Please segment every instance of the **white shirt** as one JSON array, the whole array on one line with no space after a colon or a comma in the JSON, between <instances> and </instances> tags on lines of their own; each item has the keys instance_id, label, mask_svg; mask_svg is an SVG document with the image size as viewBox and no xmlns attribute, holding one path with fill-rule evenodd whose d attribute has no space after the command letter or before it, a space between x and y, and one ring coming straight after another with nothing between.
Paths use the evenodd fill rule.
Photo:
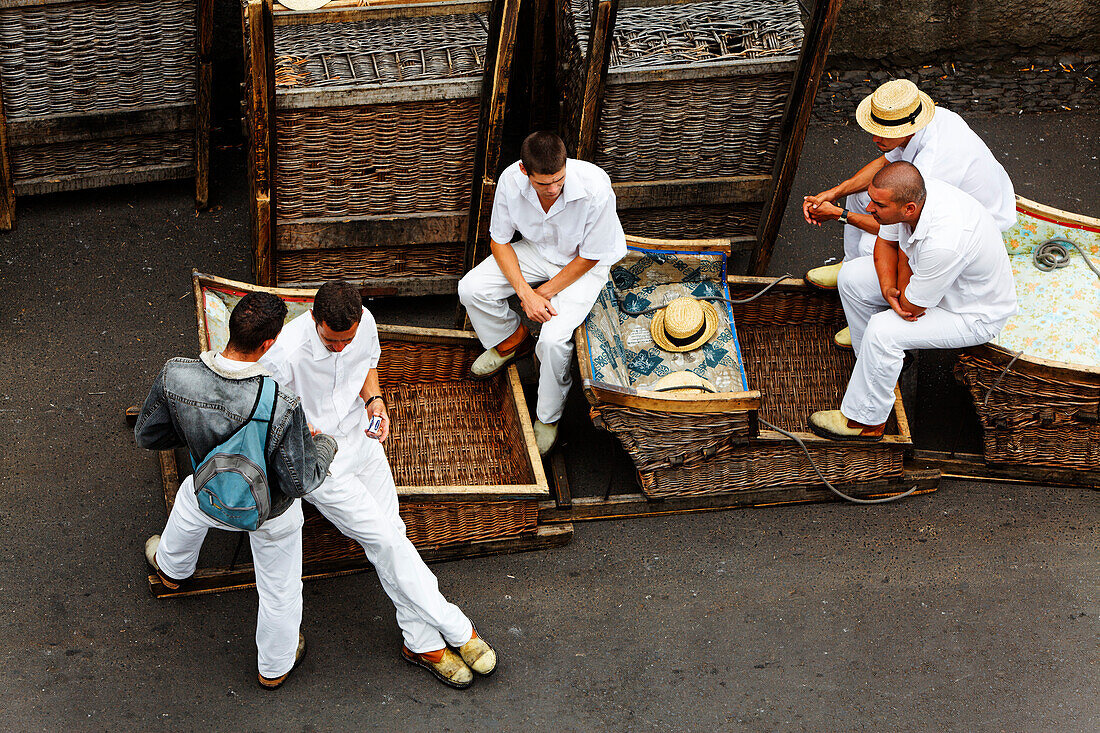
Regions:
<instances>
[{"instance_id":1,"label":"white shirt","mask_svg":"<svg viewBox=\"0 0 1100 733\"><path fill-rule=\"evenodd\" d=\"M885 153L888 162L903 160L913 163L925 178L935 178L946 182L972 196L990 212L999 231L1005 232L1016 223L1015 193L1007 173L978 135L974 133L960 115L938 106L931 122L913 135L908 144ZM879 237L897 242L896 225L887 225L880 228Z\"/></svg>"},{"instance_id":2,"label":"white shirt","mask_svg":"<svg viewBox=\"0 0 1100 733\"><path fill-rule=\"evenodd\" d=\"M525 174L521 172L518 161L505 169L498 181L490 223L490 238L497 243L510 243L518 230L548 262L563 267L578 256L608 265L614 264L627 253L625 235L615 210L616 199L609 176L599 167L585 161L567 159L564 185L561 193L548 211L544 211L534 188Z\"/></svg>"},{"instance_id":3,"label":"white shirt","mask_svg":"<svg viewBox=\"0 0 1100 733\"><path fill-rule=\"evenodd\" d=\"M303 313L284 327L271 349L261 358L260 363L270 370L278 383L299 396L307 419L316 429L331 435L350 435L367 422L361 391L370 369L377 367L381 353L376 323L370 312L364 308L358 328L352 341L339 353L330 351L319 338L311 312Z\"/></svg>"},{"instance_id":4,"label":"white shirt","mask_svg":"<svg viewBox=\"0 0 1100 733\"><path fill-rule=\"evenodd\" d=\"M937 306L953 313L972 316L977 320L999 328L1017 311L1016 293L1011 267L1001 235L989 212L975 199L954 186L932 178L925 178L927 196L915 230L903 222L897 225L901 237L899 245L908 258L913 274L904 294L913 305L929 308Z\"/></svg>"}]
</instances>

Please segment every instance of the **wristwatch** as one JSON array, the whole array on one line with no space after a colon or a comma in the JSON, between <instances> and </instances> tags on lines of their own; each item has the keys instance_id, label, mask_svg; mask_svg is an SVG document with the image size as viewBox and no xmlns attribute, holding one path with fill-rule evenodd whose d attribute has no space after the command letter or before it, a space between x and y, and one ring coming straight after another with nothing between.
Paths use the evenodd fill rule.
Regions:
<instances>
[{"instance_id":1,"label":"wristwatch","mask_svg":"<svg viewBox=\"0 0 1100 733\"><path fill-rule=\"evenodd\" d=\"M848 224L848 216L850 212L847 208L843 208L842 213L838 219L840 223L845 225Z\"/></svg>"}]
</instances>

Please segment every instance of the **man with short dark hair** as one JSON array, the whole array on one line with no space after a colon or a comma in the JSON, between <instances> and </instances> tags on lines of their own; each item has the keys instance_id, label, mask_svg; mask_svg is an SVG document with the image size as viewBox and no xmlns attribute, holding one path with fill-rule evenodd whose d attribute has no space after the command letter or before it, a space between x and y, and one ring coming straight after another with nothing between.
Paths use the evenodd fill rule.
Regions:
<instances>
[{"instance_id":1,"label":"man with short dark hair","mask_svg":"<svg viewBox=\"0 0 1100 733\"><path fill-rule=\"evenodd\" d=\"M857 358L840 410L814 412L809 419L811 430L822 437L846 440L880 440L894 402L894 391L907 349L958 348L984 343L996 337L1009 318L1016 312L1016 295L1012 271L999 229L988 211L971 196L942 181L924 177L913 164L902 161L889 163L876 173L869 186L868 212L883 226L896 226L899 242L878 240L872 257L860 257L846 263L839 276L838 287Z\"/></svg>"},{"instance_id":2,"label":"man with short dark hair","mask_svg":"<svg viewBox=\"0 0 1100 733\"><path fill-rule=\"evenodd\" d=\"M405 525L400 517L395 482L382 445L390 433L390 424L377 373L381 352L375 319L363 305L359 291L344 281L329 281L318 290L311 310L289 323L263 361L281 383L299 394L306 415L315 428L333 435L341 448L325 482L306 498L344 534L360 544L394 606L404 639L402 655L410 663L426 668L442 682L457 689L470 686L474 673L487 675L495 671L496 652L478 636L469 619L440 593L436 578L407 537ZM372 417L381 420L377 430L369 430Z\"/></svg>"},{"instance_id":3,"label":"man with short dark hair","mask_svg":"<svg viewBox=\"0 0 1100 733\"><path fill-rule=\"evenodd\" d=\"M280 686L305 653L305 640L299 631L302 611L302 529L304 521L298 498L320 486L338 446L333 438L323 434L312 435L297 398L276 387L272 418L264 451L270 502L269 518L249 534L259 598L256 636L260 685L271 690ZM233 310L229 320L229 343L221 353L204 352L198 360L178 358L168 361L155 381L135 424L136 443L145 448L163 450L185 445L197 462L249 421L268 372L256 362L275 342L287 312L286 304L270 293L245 294ZM165 530L146 541L145 556L167 588L176 589L194 573L201 546L209 528L239 531L214 519L199 508L192 476L187 476L178 489Z\"/></svg>"},{"instance_id":4,"label":"man with short dark hair","mask_svg":"<svg viewBox=\"0 0 1100 733\"><path fill-rule=\"evenodd\" d=\"M584 321L607 280L610 267L626 254L625 236L615 210L615 196L608 175L592 163L567 158L563 140L548 131L529 134L521 146L521 159L503 171L497 185L490 225L491 255L463 277L458 287L459 298L468 313L472 325L486 351L472 364L472 377L487 378L533 349L540 363L535 435L540 453L546 455L557 439L557 427L572 380L570 368L574 330ZM541 325L537 343L533 347L527 330L506 300L513 294L518 295L526 317Z\"/></svg>"}]
</instances>

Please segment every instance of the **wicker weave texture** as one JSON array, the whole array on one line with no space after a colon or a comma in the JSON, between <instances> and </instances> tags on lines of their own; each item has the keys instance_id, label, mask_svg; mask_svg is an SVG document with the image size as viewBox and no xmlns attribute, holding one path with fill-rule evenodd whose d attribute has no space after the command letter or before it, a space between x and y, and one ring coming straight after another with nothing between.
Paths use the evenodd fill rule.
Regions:
<instances>
[{"instance_id":1,"label":"wicker weave texture","mask_svg":"<svg viewBox=\"0 0 1100 733\"><path fill-rule=\"evenodd\" d=\"M283 111L276 118L277 148L276 204L279 219L290 220L312 217L354 217L436 211L465 211L469 209L479 114L477 98L453 100Z\"/></svg>"},{"instance_id":2,"label":"wicker weave texture","mask_svg":"<svg viewBox=\"0 0 1100 733\"><path fill-rule=\"evenodd\" d=\"M605 89L600 120L596 161L615 181L634 181L748 175L766 175L772 172L779 143L781 117L791 81L789 74L763 74L754 76L652 82L609 86Z\"/></svg>"},{"instance_id":3,"label":"wicker weave texture","mask_svg":"<svg viewBox=\"0 0 1100 733\"><path fill-rule=\"evenodd\" d=\"M594 421L600 421L608 429L617 435L639 471L650 471L657 468L680 465L687 457L698 455L713 455L720 447L744 442L751 433L749 412L728 412L684 414L652 411L608 404L602 404L592 410Z\"/></svg>"},{"instance_id":4,"label":"wicker weave texture","mask_svg":"<svg viewBox=\"0 0 1100 733\"><path fill-rule=\"evenodd\" d=\"M819 485L821 481L800 448L793 443L776 444L755 440L744 446L730 446L722 449L711 459L694 459L677 468L665 468L639 473L643 492L649 498L662 498L676 496L701 496L724 493L738 490ZM819 469L832 483L839 484L902 475L904 447L895 445L845 445L841 447L830 444L826 446L811 446L810 452Z\"/></svg>"},{"instance_id":5,"label":"wicker weave texture","mask_svg":"<svg viewBox=\"0 0 1100 733\"><path fill-rule=\"evenodd\" d=\"M1045 466L1095 471L1100 465L1100 386L1085 379L1075 382L1030 372L1028 365L1019 362L1006 372L1002 366L969 352L960 355L955 376L970 392L983 427L984 460L991 463Z\"/></svg>"},{"instance_id":6,"label":"wicker weave texture","mask_svg":"<svg viewBox=\"0 0 1100 733\"><path fill-rule=\"evenodd\" d=\"M189 166L194 169L194 131L180 131L82 141L44 144L11 148L12 175L16 183L41 178L56 178L68 176L112 173L149 166Z\"/></svg>"},{"instance_id":7,"label":"wicker weave texture","mask_svg":"<svg viewBox=\"0 0 1100 733\"><path fill-rule=\"evenodd\" d=\"M687 231L700 238L749 236L755 235L762 212L762 204L732 204L725 205L665 207L619 210L618 215L624 230L633 235L645 237L668 238L680 237Z\"/></svg>"},{"instance_id":8,"label":"wicker weave texture","mask_svg":"<svg viewBox=\"0 0 1100 733\"><path fill-rule=\"evenodd\" d=\"M470 367L481 351L479 344L425 343L416 341L389 339L383 336L380 342L386 357L379 363L378 372L380 386L384 389L394 389L402 385L430 382L461 382L467 379ZM503 372L500 377L482 384L494 384L498 390L503 389ZM502 393L501 399L508 399Z\"/></svg>"},{"instance_id":9,"label":"wicker weave texture","mask_svg":"<svg viewBox=\"0 0 1100 733\"><path fill-rule=\"evenodd\" d=\"M506 538L537 531L537 501L483 501L461 502L402 502L398 509L406 527L406 536L421 550L468 542ZM364 552L359 544L343 535L310 505L306 505L306 523L303 540L303 562L308 563L322 563L361 557Z\"/></svg>"},{"instance_id":10,"label":"wicker weave texture","mask_svg":"<svg viewBox=\"0 0 1100 733\"><path fill-rule=\"evenodd\" d=\"M318 283L331 279L361 280L378 278L389 279L409 279L439 277L459 277L462 273L464 250L464 242L418 245L398 245L382 248L345 248L330 250L279 251L277 255L277 279L280 284L295 283Z\"/></svg>"},{"instance_id":11,"label":"wicker weave texture","mask_svg":"<svg viewBox=\"0 0 1100 733\"><path fill-rule=\"evenodd\" d=\"M384 20L278 26L275 41L276 85L281 88L321 88L340 85L367 85L481 76L488 37L486 18L477 14L457 14L418 18L398 18Z\"/></svg>"},{"instance_id":12,"label":"wicker weave texture","mask_svg":"<svg viewBox=\"0 0 1100 733\"><path fill-rule=\"evenodd\" d=\"M163 106L196 102L196 3L192 0L166 0L157 3L144 0L101 0L50 5L0 9L0 73L3 79L3 103L8 119L67 114L79 114L146 106Z\"/></svg>"}]
</instances>

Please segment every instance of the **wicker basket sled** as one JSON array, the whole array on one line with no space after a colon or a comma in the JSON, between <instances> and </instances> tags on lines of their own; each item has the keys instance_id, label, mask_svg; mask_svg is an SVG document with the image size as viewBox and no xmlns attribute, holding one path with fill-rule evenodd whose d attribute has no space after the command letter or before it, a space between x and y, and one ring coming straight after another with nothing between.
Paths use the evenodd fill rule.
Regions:
<instances>
[{"instance_id":1,"label":"wicker basket sled","mask_svg":"<svg viewBox=\"0 0 1100 733\"><path fill-rule=\"evenodd\" d=\"M470 332L378 325L382 354L379 370L380 385L394 426L385 448L396 481L401 513L409 537L428 560L459 558L564 545L572 536L572 526L539 527L538 501L549 498L548 483L537 450L518 375L514 364L490 380L474 382L464 378L482 347ZM201 350L225 348L229 310L247 291L264 290L276 293L288 303L288 320L309 309L315 290L272 289L194 273L194 287ZM306 501L303 577L316 579L370 568L360 546L341 534ZM190 592L209 592L247 586L252 582L251 567L237 569L201 570L189 585ZM161 459L166 501L170 509L179 482L174 453L164 452ZM153 574L149 579L156 595L169 595Z\"/></svg>"},{"instance_id":2,"label":"wicker basket sled","mask_svg":"<svg viewBox=\"0 0 1100 733\"><path fill-rule=\"evenodd\" d=\"M1032 266L1033 249L1044 241L1058 237L1071 240L1086 250L1094 263L1100 264L1100 219L1073 214L1017 197L1018 224L1004 235L1016 280L1019 310L994 342L966 349L959 357L955 375L971 394L983 429L983 458L989 469L1024 479L1100 486L1100 280L1071 247L1068 267L1043 273Z\"/></svg>"},{"instance_id":3,"label":"wicker basket sled","mask_svg":"<svg viewBox=\"0 0 1100 733\"><path fill-rule=\"evenodd\" d=\"M679 295L741 299L754 295L771 281L767 279L726 275L727 240L673 241L627 237L630 253L612 269L611 279L588 319L575 333L585 395L596 423L615 433L634 462L645 498L670 502L730 495L726 505L783 503L830 497L801 448L781 433L762 427L761 420L798 435L806 443L815 463L830 482L864 496L898 493L908 488L902 459L912 444L899 392L881 443L848 443L824 440L809 432L806 420L812 411L838 406L855 360L850 353L837 349L830 340L844 319L839 303L797 281L784 282L750 303L732 306L716 301L721 323L717 335L701 349L684 356L659 350L648 333L650 315L632 316L625 312L658 306ZM719 392L695 394L655 392L646 389L664 374L684 368L710 380ZM921 476L925 488L935 487L934 476Z\"/></svg>"},{"instance_id":4,"label":"wicker basket sled","mask_svg":"<svg viewBox=\"0 0 1100 733\"><path fill-rule=\"evenodd\" d=\"M480 223L484 180L495 175L519 0L386 3L367 7L353 0L336 0L317 11L293 12L263 0L247 0L242 6L247 77L245 95L249 150L250 205L256 281L264 285L308 286L338 277L354 283L371 295L413 295L454 292L465 263L466 242L472 219Z\"/></svg>"},{"instance_id":5,"label":"wicker basket sled","mask_svg":"<svg viewBox=\"0 0 1100 733\"><path fill-rule=\"evenodd\" d=\"M191 177L196 178L195 205L204 209L208 202L212 21L212 0L169 0L155 3L144 0L0 0L0 82L3 86L0 129L0 228L10 229L14 221L14 196Z\"/></svg>"}]
</instances>

